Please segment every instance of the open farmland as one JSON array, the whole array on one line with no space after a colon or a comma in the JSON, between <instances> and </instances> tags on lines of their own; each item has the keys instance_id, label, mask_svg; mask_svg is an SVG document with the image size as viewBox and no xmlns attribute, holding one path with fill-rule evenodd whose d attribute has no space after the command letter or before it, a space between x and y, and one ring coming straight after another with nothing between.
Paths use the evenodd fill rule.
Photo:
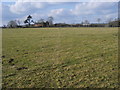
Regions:
<instances>
[{"instance_id":1,"label":"open farmland","mask_svg":"<svg viewBox=\"0 0 120 90\"><path fill-rule=\"evenodd\" d=\"M105 88L103 87L112 88L117 88L118 86L118 28L92 28L88 27L90 28L33 28L7 29L3 29L3 38L2 42L3 46L3 53L2 57L3 69L3 81L2 83L3 87L22 88L30 88L37 87L35 88L46 87L63 87L86 88L86 87L93 88Z\"/></svg>"}]
</instances>

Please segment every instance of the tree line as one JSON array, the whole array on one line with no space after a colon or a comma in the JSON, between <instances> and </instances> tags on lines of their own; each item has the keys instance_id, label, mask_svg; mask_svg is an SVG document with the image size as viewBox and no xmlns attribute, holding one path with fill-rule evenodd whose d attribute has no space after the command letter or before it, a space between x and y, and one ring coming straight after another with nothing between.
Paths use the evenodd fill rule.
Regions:
<instances>
[{"instance_id":1,"label":"tree line","mask_svg":"<svg viewBox=\"0 0 120 90\"><path fill-rule=\"evenodd\" d=\"M23 25L21 25L21 21L17 20L13 20L9 21L7 25L6 26L4 25L3 27L15 28L20 27L27 27L25 28L30 27L34 27L36 25L40 25L40 24L47 27L53 25L53 17L52 16L48 17L46 21L45 20L41 18L40 20L36 21L33 20L31 15L28 15L26 19L25 19L23 23L25 24Z\"/></svg>"},{"instance_id":2,"label":"tree line","mask_svg":"<svg viewBox=\"0 0 120 90\"><path fill-rule=\"evenodd\" d=\"M31 15L28 15L26 19L25 19L23 23L24 23L23 26L19 20L13 20L9 21L7 25L5 26L4 24L3 28L7 28L5 27L12 28L28 28L33 27L31 28L38 27L119 27L120 25L120 19L118 19L112 20L112 18L108 19L106 23L101 23L102 19L101 18L97 18L97 23L91 23L87 20L82 21L81 23L75 24L71 24L61 23L57 23L53 24L53 22L54 18L51 16L47 18L47 20L42 19L42 18L37 21L34 21Z\"/></svg>"}]
</instances>

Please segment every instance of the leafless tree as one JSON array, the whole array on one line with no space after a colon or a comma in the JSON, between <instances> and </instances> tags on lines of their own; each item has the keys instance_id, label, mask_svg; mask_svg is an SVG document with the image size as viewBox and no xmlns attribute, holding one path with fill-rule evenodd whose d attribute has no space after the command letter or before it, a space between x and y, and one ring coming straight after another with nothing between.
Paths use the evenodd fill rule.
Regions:
<instances>
[{"instance_id":1,"label":"leafless tree","mask_svg":"<svg viewBox=\"0 0 120 90\"><path fill-rule=\"evenodd\" d=\"M12 20L8 22L7 27L14 28L18 26L17 22L15 21L17 20Z\"/></svg>"},{"instance_id":2,"label":"leafless tree","mask_svg":"<svg viewBox=\"0 0 120 90\"><path fill-rule=\"evenodd\" d=\"M86 20L85 19L84 24L88 25L90 23L88 22L90 21Z\"/></svg>"},{"instance_id":3,"label":"leafless tree","mask_svg":"<svg viewBox=\"0 0 120 90\"><path fill-rule=\"evenodd\" d=\"M38 23L44 23L44 19L40 18L42 19L38 20Z\"/></svg>"},{"instance_id":4,"label":"leafless tree","mask_svg":"<svg viewBox=\"0 0 120 90\"><path fill-rule=\"evenodd\" d=\"M53 25L53 20L55 19L51 16L49 17L48 18L49 25Z\"/></svg>"},{"instance_id":5,"label":"leafless tree","mask_svg":"<svg viewBox=\"0 0 120 90\"><path fill-rule=\"evenodd\" d=\"M101 18L97 18L97 22L100 23L101 22Z\"/></svg>"},{"instance_id":6,"label":"leafless tree","mask_svg":"<svg viewBox=\"0 0 120 90\"><path fill-rule=\"evenodd\" d=\"M114 19L112 18L108 18L107 21L109 23Z\"/></svg>"}]
</instances>

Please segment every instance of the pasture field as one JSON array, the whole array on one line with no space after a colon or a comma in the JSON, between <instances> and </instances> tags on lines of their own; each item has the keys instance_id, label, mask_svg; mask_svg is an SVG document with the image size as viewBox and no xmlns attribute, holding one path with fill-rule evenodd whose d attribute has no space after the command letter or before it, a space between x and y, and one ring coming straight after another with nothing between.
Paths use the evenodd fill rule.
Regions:
<instances>
[{"instance_id":1,"label":"pasture field","mask_svg":"<svg viewBox=\"0 0 120 90\"><path fill-rule=\"evenodd\" d=\"M2 83L3 87L12 88L44 88L42 87L51 88L61 88L65 87L70 88L106 88L117 88L118 86L118 28L92 28L88 27L90 28L30 28L8 29L4 29L2 30L3 36L2 45L2 66L3 64L2 71L2 79L3 79Z\"/></svg>"}]
</instances>

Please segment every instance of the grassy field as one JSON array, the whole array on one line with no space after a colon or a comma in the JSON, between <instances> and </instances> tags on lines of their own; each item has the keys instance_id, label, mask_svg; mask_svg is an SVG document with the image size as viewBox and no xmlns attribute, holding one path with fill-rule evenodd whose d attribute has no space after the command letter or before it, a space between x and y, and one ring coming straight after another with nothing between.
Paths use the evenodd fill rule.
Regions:
<instances>
[{"instance_id":1,"label":"grassy field","mask_svg":"<svg viewBox=\"0 0 120 90\"><path fill-rule=\"evenodd\" d=\"M63 87L67 87L72 88L70 87L79 88L87 88L85 87L94 88L105 88L103 87L112 88L117 88L118 86L118 28L32 28L30 29L3 29L3 53L2 57L3 69L3 81L2 83L3 87L22 88L30 88L37 87L35 88L46 87L56 87L54 88Z\"/></svg>"}]
</instances>

